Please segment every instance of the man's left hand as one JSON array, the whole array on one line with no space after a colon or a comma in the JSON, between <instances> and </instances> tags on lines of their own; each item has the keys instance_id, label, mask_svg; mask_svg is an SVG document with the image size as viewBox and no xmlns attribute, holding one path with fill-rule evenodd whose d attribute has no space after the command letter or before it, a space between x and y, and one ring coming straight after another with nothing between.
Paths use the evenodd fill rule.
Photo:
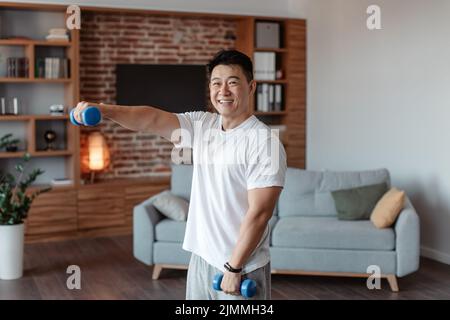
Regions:
<instances>
[{"instance_id":1,"label":"man's left hand","mask_svg":"<svg viewBox=\"0 0 450 320\"><path fill-rule=\"evenodd\" d=\"M225 272L221 282L221 289L222 289L224 293L234 295L241 295L240 291L241 279L242 277L240 273L234 273L226 271Z\"/></svg>"}]
</instances>

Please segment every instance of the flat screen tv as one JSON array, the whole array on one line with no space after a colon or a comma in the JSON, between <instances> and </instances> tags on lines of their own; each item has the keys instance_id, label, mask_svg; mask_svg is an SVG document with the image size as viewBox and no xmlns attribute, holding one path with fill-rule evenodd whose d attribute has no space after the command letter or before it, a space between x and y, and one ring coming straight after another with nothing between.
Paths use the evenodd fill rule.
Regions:
<instances>
[{"instance_id":1,"label":"flat screen tv","mask_svg":"<svg viewBox=\"0 0 450 320\"><path fill-rule=\"evenodd\" d=\"M206 66L202 65L180 65L126 64L118 64L116 71L116 102L120 105L129 105L133 106L142 105L153 106L174 113L180 113L190 111L206 111Z\"/></svg>"}]
</instances>

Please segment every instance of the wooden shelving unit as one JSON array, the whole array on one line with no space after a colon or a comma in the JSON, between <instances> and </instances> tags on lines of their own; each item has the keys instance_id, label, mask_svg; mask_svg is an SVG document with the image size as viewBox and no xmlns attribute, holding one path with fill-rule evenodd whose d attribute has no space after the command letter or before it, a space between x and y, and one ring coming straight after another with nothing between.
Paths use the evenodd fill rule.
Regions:
<instances>
[{"instance_id":1,"label":"wooden shelving unit","mask_svg":"<svg viewBox=\"0 0 450 320\"><path fill-rule=\"evenodd\" d=\"M306 150L306 21L301 19L262 18L250 17L239 19L237 32L236 49L241 51L253 58L255 52L275 52L277 59L277 65L282 70L283 78L275 80L256 80L257 85L265 84L274 85L281 85L283 89L283 99L281 111L271 111L263 112L256 109L255 97L251 103L254 111L253 114L259 117L270 125L283 126L287 127L282 137L282 141L286 149L288 165L294 167L305 168ZM255 44L255 37L256 23L259 21L270 22L277 22L280 26L280 48L257 48Z\"/></svg>"},{"instance_id":2,"label":"wooden shelving unit","mask_svg":"<svg viewBox=\"0 0 450 320\"><path fill-rule=\"evenodd\" d=\"M23 90L30 90L30 85L37 86L34 90L39 90L40 84L48 86L58 85L58 89L64 97L64 104L67 108L75 105L79 100L79 30L71 30L69 34L70 41L48 41L39 39L11 38L0 39L0 46L19 47L18 51L22 52L23 56L28 59L28 72L26 77L15 78L11 77L0 77L0 86L17 87L14 91ZM73 186L80 186L79 159L79 128L70 124L68 115L54 116L47 114L42 114L42 108L36 113L38 106L28 105L27 114L9 115L0 115L0 123L13 122L22 122L25 131L24 138L27 149L16 152L0 152L0 159L10 159L23 157L24 153L29 153L32 158L57 158L64 163L66 170L66 177L73 181ZM37 78L35 70L37 59L46 56L53 56L55 50L69 61L70 78ZM59 149L46 151L38 149L38 140L43 138L37 135L37 130L44 127L49 123L56 123L59 127L63 127L65 140L63 149ZM18 12L28 12L31 16L35 10L45 11L45 5L31 5L27 6L19 5L17 7L10 3L0 3L0 10L18 10ZM59 9L52 7L49 12L60 12L61 16L65 17L65 9L62 5ZM28 85L22 87L23 83Z\"/></svg>"},{"instance_id":3,"label":"wooden shelving unit","mask_svg":"<svg viewBox=\"0 0 450 320\"><path fill-rule=\"evenodd\" d=\"M67 114L54 116L46 113L49 105L44 107L30 103L25 111L19 108L19 115L0 115L0 124L14 128L19 128L24 131L22 136L25 141L25 149L17 152L0 152L0 160L7 161L23 157L25 153L29 153L33 162L30 167L37 168L51 158L51 162L64 163L65 177L73 180L71 185L52 186L52 191L39 196L33 204L26 222L26 240L48 240L57 234L62 239L77 233L77 200L80 183L79 127L71 125ZM8 46L5 51L14 52L20 52L22 56L28 58L28 71L27 76L22 78L0 77L0 87L11 90L25 95L29 89L39 93L40 87L50 88L50 92L58 92L59 96L51 103L63 103L67 109L75 105L79 100L79 30L69 31L70 41L49 41L38 39L24 39L18 38L0 39L0 47ZM69 78L37 78L35 70L37 58L52 57L67 58L69 62ZM7 10L6 15L25 14L32 17L36 11L46 12L47 5L28 4L30 5L6 3L0 3L0 14ZM46 145L41 132L53 126L64 132L64 142L50 150L41 150ZM59 12L65 18L65 6L48 6L48 11L53 17L55 12ZM24 21L13 22L9 19L9 23L28 23ZM31 189L49 185L44 185L36 185Z\"/></svg>"}]
</instances>

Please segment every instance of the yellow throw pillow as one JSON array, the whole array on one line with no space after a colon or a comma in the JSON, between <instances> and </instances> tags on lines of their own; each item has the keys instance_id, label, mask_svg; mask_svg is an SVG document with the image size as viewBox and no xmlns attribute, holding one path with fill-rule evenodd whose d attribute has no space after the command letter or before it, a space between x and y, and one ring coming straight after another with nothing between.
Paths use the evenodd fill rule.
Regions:
<instances>
[{"instance_id":1,"label":"yellow throw pillow","mask_svg":"<svg viewBox=\"0 0 450 320\"><path fill-rule=\"evenodd\" d=\"M392 188L387 192L383 196L377 203L371 214L370 219L377 228L385 228L389 227L394 223L404 206L405 198L405 192L401 191L396 188Z\"/></svg>"}]
</instances>

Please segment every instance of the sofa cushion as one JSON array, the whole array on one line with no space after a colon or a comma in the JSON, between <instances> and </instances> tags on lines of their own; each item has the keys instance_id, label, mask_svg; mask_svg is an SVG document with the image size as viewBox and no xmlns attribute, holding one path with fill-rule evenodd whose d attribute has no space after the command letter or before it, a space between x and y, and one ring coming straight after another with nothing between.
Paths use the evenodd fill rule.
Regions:
<instances>
[{"instance_id":1,"label":"sofa cushion","mask_svg":"<svg viewBox=\"0 0 450 320\"><path fill-rule=\"evenodd\" d=\"M370 217L370 219L377 228L383 228L390 227L394 223L404 206L405 200L405 192L401 191L396 188L391 188L380 200L376 205Z\"/></svg>"},{"instance_id":2,"label":"sofa cushion","mask_svg":"<svg viewBox=\"0 0 450 320\"><path fill-rule=\"evenodd\" d=\"M388 169L382 169L362 171L312 171L294 168L288 168L286 174L286 181L278 203L278 214L280 217L301 216L337 216L337 213L331 191L354 188L366 185L376 184L386 182L390 188L390 181Z\"/></svg>"},{"instance_id":3,"label":"sofa cushion","mask_svg":"<svg viewBox=\"0 0 450 320\"><path fill-rule=\"evenodd\" d=\"M393 228L377 229L370 220L358 221L345 221L339 220L335 217L287 217L279 219L273 230L272 239L272 245L278 247L328 249L372 250L394 250L395 246L395 236Z\"/></svg>"},{"instance_id":4,"label":"sofa cushion","mask_svg":"<svg viewBox=\"0 0 450 320\"><path fill-rule=\"evenodd\" d=\"M183 242L184 238L186 223L185 221L176 221L169 219L163 219L156 225L155 230L155 235L156 241L179 242Z\"/></svg>"},{"instance_id":5,"label":"sofa cushion","mask_svg":"<svg viewBox=\"0 0 450 320\"><path fill-rule=\"evenodd\" d=\"M368 220L377 203L387 191L387 183L377 184L371 185L348 189L339 190L331 192L335 203L338 219L343 220Z\"/></svg>"},{"instance_id":6,"label":"sofa cushion","mask_svg":"<svg viewBox=\"0 0 450 320\"><path fill-rule=\"evenodd\" d=\"M187 201L180 197L173 195L170 191L166 190L156 195L152 199L152 205L165 216L176 221L186 221L188 213L189 208L189 204Z\"/></svg>"}]
</instances>

